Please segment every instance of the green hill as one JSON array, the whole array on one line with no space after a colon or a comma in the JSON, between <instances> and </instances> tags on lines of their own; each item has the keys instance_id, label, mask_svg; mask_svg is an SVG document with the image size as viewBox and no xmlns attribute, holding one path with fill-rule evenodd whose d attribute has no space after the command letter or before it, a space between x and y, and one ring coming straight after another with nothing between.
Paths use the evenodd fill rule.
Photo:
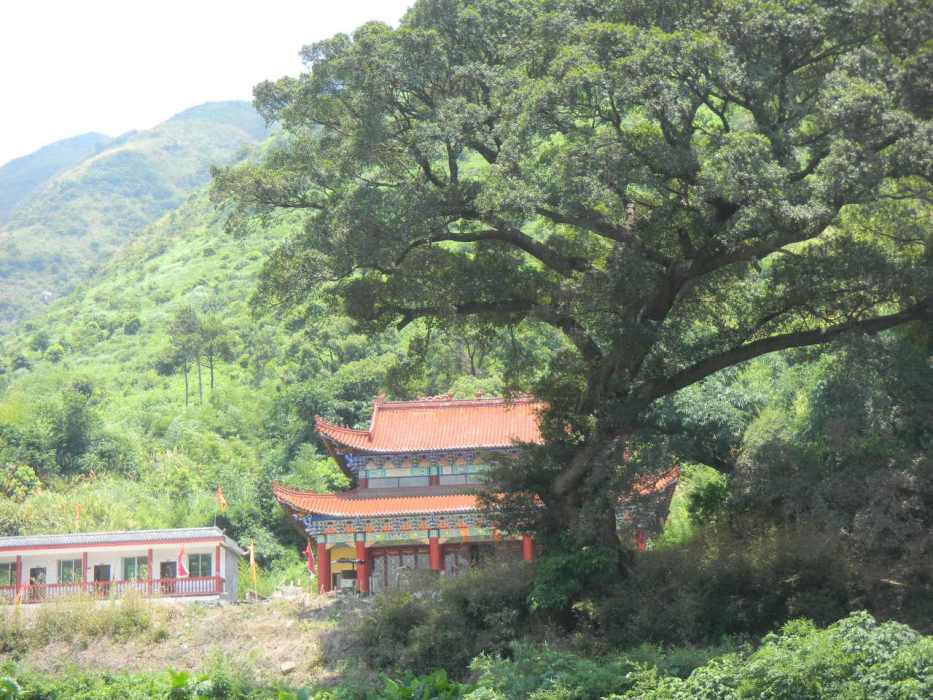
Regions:
<instances>
[{"instance_id":1,"label":"green hill","mask_svg":"<svg viewBox=\"0 0 933 700\"><path fill-rule=\"evenodd\" d=\"M231 506L220 522L241 537L255 538L262 562L288 561L296 555L282 547L291 535L271 497L270 479L283 478L297 484L327 488L335 473L312 443L309 417L318 411L352 423L368 415L371 398L382 389L388 367L397 359L398 339L373 342L351 332L345 319L320 305L311 326L299 317L282 322L252 317L248 301L255 288L259 269L280 233L278 229L258 230L241 239L226 234L205 190L201 189L119 251L88 282L0 340L0 533L46 532L73 528L74 503L82 504L81 528L91 530L210 524L217 515L213 492L221 484ZM187 308L222 325L226 348L217 358L213 390L206 366L202 371L203 399L195 370L190 374L191 392L186 403L183 373L170 362L172 318Z\"/></svg>"},{"instance_id":2,"label":"green hill","mask_svg":"<svg viewBox=\"0 0 933 700\"><path fill-rule=\"evenodd\" d=\"M87 133L53 143L25 156L10 161L0 168L0 222L6 219L23 200L57 174L74 166L97 153L113 140L111 137L97 133Z\"/></svg>"},{"instance_id":3,"label":"green hill","mask_svg":"<svg viewBox=\"0 0 933 700\"><path fill-rule=\"evenodd\" d=\"M150 130L128 133L53 177L13 208L0 231L0 330L19 319L33 315L51 301L68 292L155 219L179 206L193 191L208 182L211 165L228 163L244 155L244 148L258 143L266 134L261 120L248 103L226 102L195 107Z\"/></svg>"},{"instance_id":4,"label":"green hill","mask_svg":"<svg viewBox=\"0 0 933 700\"><path fill-rule=\"evenodd\" d=\"M213 493L221 485L231 506L219 522L240 538L254 538L261 561L284 576L290 563L302 566L289 542L294 535L271 496L270 480L280 479L301 487L327 489L341 479L316 441L312 418L317 413L354 425L368 420L373 396L387 390L400 397L454 390L460 396L502 391L503 354L521 346L529 367L543 367L548 343L518 328L512 344L494 334L485 340L433 332L429 343L417 327L372 338L358 334L324 296L309 300L306 308L281 318L253 316L250 302L264 261L281 237L287 221L237 237L224 233L222 219L203 187L128 243L82 285L0 339L0 467L0 533L70 531L75 505L80 502L82 530L209 525L217 515ZM190 392L186 403L184 374L172 355L172 320L186 311L221 327L224 343L216 358L213 389L207 368L190 372ZM431 346L431 361L414 367L407 351L412 337L420 343L415 362Z\"/></svg>"}]
</instances>

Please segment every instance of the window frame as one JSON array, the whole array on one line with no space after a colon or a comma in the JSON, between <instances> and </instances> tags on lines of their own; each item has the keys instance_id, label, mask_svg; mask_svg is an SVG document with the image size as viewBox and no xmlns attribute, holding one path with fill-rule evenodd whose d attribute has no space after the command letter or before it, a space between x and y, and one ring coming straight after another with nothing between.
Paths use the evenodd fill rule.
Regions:
<instances>
[{"instance_id":1,"label":"window frame","mask_svg":"<svg viewBox=\"0 0 933 700\"><path fill-rule=\"evenodd\" d=\"M148 570L148 556L138 556L122 557L122 566L123 580L130 581L139 581L148 580L149 573ZM131 576L127 566L132 561L133 575Z\"/></svg>"},{"instance_id":2,"label":"window frame","mask_svg":"<svg viewBox=\"0 0 933 700\"><path fill-rule=\"evenodd\" d=\"M15 562L2 562L0 565L0 572L8 567L9 573L6 578L0 573L0 586L16 586L16 578L17 568Z\"/></svg>"},{"instance_id":3,"label":"window frame","mask_svg":"<svg viewBox=\"0 0 933 700\"><path fill-rule=\"evenodd\" d=\"M213 574L213 556L209 553L196 553L192 554L188 554L188 571L190 577L211 577ZM207 574L203 573L205 562L206 564ZM198 573L194 573L197 568Z\"/></svg>"},{"instance_id":4,"label":"window frame","mask_svg":"<svg viewBox=\"0 0 933 700\"><path fill-rule=\"evenodd\" d=\"M78 583L83 581L83 559L61 559L57 561L57 582L61 584L74 583ZM66 564L70 573L67 578L65 575Z\"/></svg>"}]
</instances>

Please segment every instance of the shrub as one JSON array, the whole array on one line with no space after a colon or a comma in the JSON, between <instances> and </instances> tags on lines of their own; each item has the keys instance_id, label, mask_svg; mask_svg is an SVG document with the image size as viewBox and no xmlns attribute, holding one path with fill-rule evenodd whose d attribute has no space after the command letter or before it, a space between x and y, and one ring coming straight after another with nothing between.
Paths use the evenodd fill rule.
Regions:
<instances>
[{"instance_id":1,"label":"shrub","mask_svg":"<svg viewBox=\"0 0 933 700\"><path fill-rule=\"evenodd\" d=\"M644 666L628 676L634 686L616 699L627 698L646 700L725 700L733 698L757 698L761 700L827 700L841 698L852 700L923 700L933 696L933 641L898 623L879 623L867 613L859 611L821 631L806 619L788 622L779 633L766 636L758 650L748 655L735 654L723 656L696 670L685 680L661 675L657 670Z\"/></svg>"},{"instance_id":2,"label":"shrub","mask_svg":"<svg viewBox=\"0 0 933 700\"><path fill-rule=\"evenodd\" d=\"M45 352L45 358L54 363L58 363L65 357L65 349L61 344L56 342L48 347L48 348Z\"/></svg>"},{"instance_id":3,"label":"shrub","mask_svg":"<svg viewBox=\"0 0 933 700\"><path fill-rule=\"evenodd\" d=\"M381 700L420 700L424 699L437 700L459 700L468 691L468 687L449 679L445 671L437 670L429 674L421 676L411 676L402 681L388 679L382 692L379 696Z\"/></svg>"},{"instance_id":4,"label":"shrub","mask_svg":"<svg viewBox=\"0 0 933 700\"><path fill-rule=\"evenodd\" d=\"M505 700L523 700L530 697L539 700L598 700L611 693L620 691L627 686L626 675L635 668L632 663L623 657L589 659L570 653L524 643L515 643L512 647L511 659L483 656L476 659L471 668L478 675L478 686L495 692L495 697Z\"/></svg>"},{"instance_id":5,"label":"shrub","mask_svg":"<svg viewBox=\"0 0 933 700\"><path fill-rule=\"evenodd\" d=\"M786 530L775 530L739 539L714 529L684 544L639 554L627 577L618 582L609 595L595 602L597 626L614 646L633 646L644 642L666 644L715 643L725 636L761 635L791 617L806 616L823 625L848 613L853 600L847 563L833 538Z\"/></svg>"},{"instance_id":6,"label":"shrub","mask_svg":"<svg viewBox=\"0 0 933 700\"><path fill-rule=\"evenodd\" d=\"M124 334L129 336L137 334L141 327L141 320L137 317L133 317L126 320L123 326L123 330Z\"/></svg>"},{"instance_id":7,"label":"shrub","mask_svg":"<svg viewBox=\"0 0 933 700\"><path fill-rule=\"evenodd\" d=\"M455 578L444 579L426 591L389 593L376 598L371 609L359 618L354 635L363 655L376 668L409 671L421 675L441 666L457 676L465 672L472 659L480 653L509 655L511 642L522 635L529 621L527 601L531 586L530 568L523 563L493 561Z\"/></svg>"}]
</instances>

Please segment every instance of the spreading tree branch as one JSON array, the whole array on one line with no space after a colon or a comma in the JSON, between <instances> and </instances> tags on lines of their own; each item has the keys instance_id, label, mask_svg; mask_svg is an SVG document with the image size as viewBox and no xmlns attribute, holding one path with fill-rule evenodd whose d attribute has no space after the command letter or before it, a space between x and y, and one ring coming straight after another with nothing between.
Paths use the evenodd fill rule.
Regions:
<instances>
[{"instance_id":1,"label":"spreading tree branch","mask_svg":"<svg viewBox=\"0 0 933 700\"><path fill-rule=\"evenodd\" d=\"M788 333L765 338L735 347L707 358L659 382L653 382L646 386L643 396L650 402L698 382L708 376L726 368L772 352L792 348L823 344L849 332L875 333L916 320L933 320L933 302L927 300L897 313L842 323L821 329Z\"/></svg>"}]
</instances>

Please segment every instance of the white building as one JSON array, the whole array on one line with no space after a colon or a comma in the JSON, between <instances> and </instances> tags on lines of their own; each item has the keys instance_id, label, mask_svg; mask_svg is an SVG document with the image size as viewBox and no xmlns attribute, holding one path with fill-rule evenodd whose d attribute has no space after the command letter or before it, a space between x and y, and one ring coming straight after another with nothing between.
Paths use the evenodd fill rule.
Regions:
<instances>
[{"instance_id":1,"label":"white building","mask_svg":"<svg viewBox=\"0 0 933 700\"><path fill-rule=\"evenodd\" d=\"M32 603L59 597L86 595L100 598L117 597L131 590L147 596L236 600L239 557L246 553L218 527L0 537L0 603Z\"/></svg>"}]
</instances>

